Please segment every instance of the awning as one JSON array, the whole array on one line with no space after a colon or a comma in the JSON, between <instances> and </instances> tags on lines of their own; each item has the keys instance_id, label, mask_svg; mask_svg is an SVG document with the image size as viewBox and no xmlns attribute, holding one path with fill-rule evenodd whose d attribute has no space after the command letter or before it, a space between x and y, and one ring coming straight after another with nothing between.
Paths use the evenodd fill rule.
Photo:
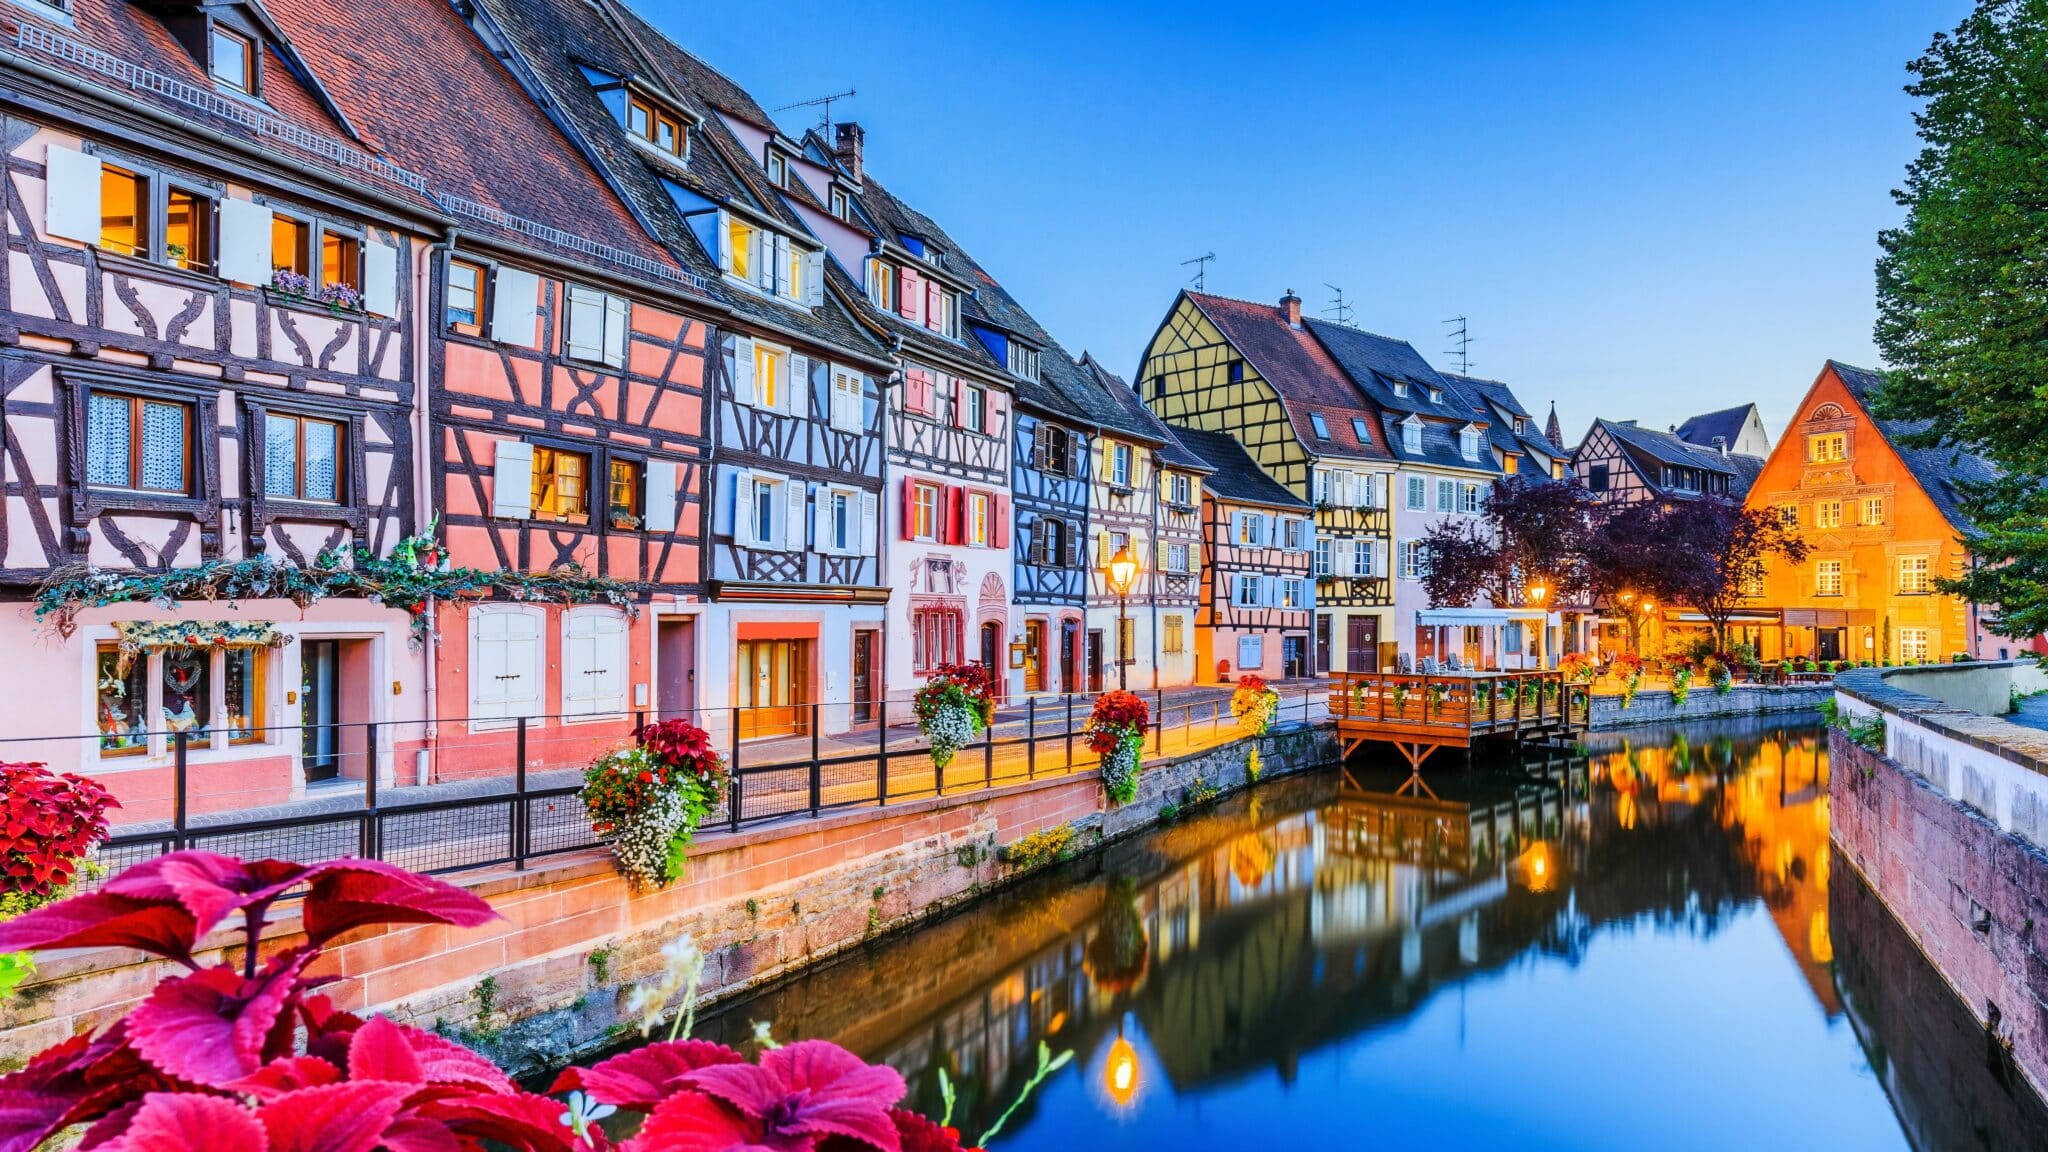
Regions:
<instances>
[{"instance_id":1,"label":"awning","mask_svg":"<svg viewBox=\"0 0 2048 1152\"><path fill-rule=\"evenodd\" d=\"M273 622L242 621L164 620L153 621L117 622L113 625L120 645L116 674L126 677L136 659L153 650L176 648L279 648L290 642L291 637L279 632Z\"/></svg>"},{"instance_id":2,"label":"awning","mask_svg":"<svg viewBox=\"0 0 2048 1152\"><path fill-rule=\"evenodd\" d=\"M1820 627L1871 626L1875 624L1875 611L1868 609L1786 608L1783 614L1783 623L1788 626L1801 627Z\"/></svg>"},{"instance_id":3,"label":"awning","mask_svg":"<svg viewBox=\"0 0 2048 1152\"><path fill-rule=\"evenodd\" d=\"M1543 609L1527 608L1430 608L1417 611L1418 626L1457 626L1461 625L1500 626L1510 623L1547 623L1553 621L1553 614Z\"/></svg>"},{"instance_id":4,"label":"awning","mask_svg":"<svg viewBox=\"0 0 2048 1152\"><path fill-rule=\"evenodd\" d=\"M1727 624L1775 624L1780 622L1780 616L1775 612L1738 612L1728 617ZM1698 624L1707 624L1711 622L1703 615L1697 612L1683 611L1673 615L1672 619L1679 623Z\"/></svg>"}]
</instances>

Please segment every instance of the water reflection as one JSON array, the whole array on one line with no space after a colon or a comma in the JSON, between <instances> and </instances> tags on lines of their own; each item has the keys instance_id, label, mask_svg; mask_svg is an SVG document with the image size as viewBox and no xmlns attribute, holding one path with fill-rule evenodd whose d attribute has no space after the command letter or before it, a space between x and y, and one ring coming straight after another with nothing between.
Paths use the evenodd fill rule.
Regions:
<instances>
[{"instance_id":1,"label":"water reflection","mask_svg":"<svg viewBox=\"0 0 2048 1152\"><path fill-rule=\"evenodd\" d=\"M1830 867L1825 740L1815 727L1755 724L1596 736L1588 748L1417 778L1374 766L1279 783L1173 828L1116 846L960 915L741 1004L708 1022L711 1035L737 1042L756 1018L774 1021L779 1036L827 1036L903 1071L919 1109L938 1115L942 1067L960 1092L955 1118L971 1138L1001 1112L1030 1075L1040 1039L1078 1055L1008 1122L1003 1148L1236 1147L1288 1138L1348 1147L1512 1145L1541 1148L1906 1148L1893 1099L1920 1147L1940 1147L1950 1117L1969 1116L1972 1148L2036 1148L2039 1105L1986 1072L1977 1086L1941 1079L1941 1120L1916 1124L1910 1104L1934 1076L1923 1060L1885 1060L1885 1030L1940 1009L1945 988L1922 972L1912 1002L1868 990L1851 998L1863 1015L1845 1019L1830 919L1830 882L1862 892L1852 873ZM1855 904L1853 955L1876 986L1918 958L1881 911ZM1969 1017L1950 998L1946 1035Z\"/></svg>"}]
</instances>

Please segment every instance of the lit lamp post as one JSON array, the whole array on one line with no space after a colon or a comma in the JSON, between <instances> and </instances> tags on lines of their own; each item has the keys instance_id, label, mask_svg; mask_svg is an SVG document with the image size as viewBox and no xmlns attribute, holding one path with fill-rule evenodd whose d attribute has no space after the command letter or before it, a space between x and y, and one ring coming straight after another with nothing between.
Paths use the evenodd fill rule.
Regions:
<instances>
[{"instance_id":1,"label":"lit lamp post","mask_svg":"<svg viewBox=\"0 0 2048 1152\"><path fill-rule=\"evenodd\" d=\"M1538 578L1526 589L1526 598L1529 605L1544 610L1550 590L1542 579ZM1536 633L1539 640L1538 649L1547 648L1547 644L1543 642L1547 637L1547 617L1537 624ZM1547 666L1547 652L1539 650L1536 667L1540 670Z\"/></svg>"},{"instance_id":2,"label":"lit lamp post","mask_svg":"<svg viewBox=\"0 0 2048 1152\"><path fill-rule=\"evenodd\" d=\"M1119 691L1127 689L1128 654L1125 649L1128 595L1134 586L1138 564L1127 542L1107 563L1106 574L1110 589L1118 596L1117 657Z\"/></svg>"}]
</instances>

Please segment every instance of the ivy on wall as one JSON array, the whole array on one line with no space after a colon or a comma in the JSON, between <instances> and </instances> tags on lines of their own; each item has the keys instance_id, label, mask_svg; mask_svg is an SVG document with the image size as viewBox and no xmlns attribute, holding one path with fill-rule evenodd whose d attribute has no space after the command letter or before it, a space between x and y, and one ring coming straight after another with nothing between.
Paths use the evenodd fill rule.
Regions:
<instances>
[{"instance_id":1,"label":"ivy on wall","mask_svg":"<svg viewBox=\"0 0 2048 1152\"><path fill-rule=\"evenodd\" d=\"M377 557L366 549L322 551L308 568L282 563L266 556L157 571L116 570L76 564L55 569L36 590L35 615L67 639L76 630L78 614L88 609L128 603L146 603L163 610L174 610L180 602L285 599L303 608L330 597L362 597L411 614L415 644L425 637L427 603L432 599L503 597L514 601L571 604L607 603L636 614L636 597L644 585L598 576L573 563L544 572L488 571L452 565L429 529L429 533L401 540L389 557Z\"/></svg>"}]
</instances>

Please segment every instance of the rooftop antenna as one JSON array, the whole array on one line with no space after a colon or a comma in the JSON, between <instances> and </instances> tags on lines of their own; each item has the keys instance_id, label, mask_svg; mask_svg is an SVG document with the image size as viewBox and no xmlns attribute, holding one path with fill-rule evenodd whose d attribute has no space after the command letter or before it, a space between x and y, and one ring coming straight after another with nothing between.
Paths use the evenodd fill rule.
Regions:
<instances>
[{"instance_id":1,"label":"rooftop antenna","mask_svg":"<svg viewBox=\"0 0 2048 1152\"><path fill-rule=\"evenodd\" d=\"M820 107L822 111L821 116L821 126L829 137L832 128L831 107L834 101L853 98L857 94L855 89L850 88L842 92L787 104L774 110L778 112L807 107Z\"/></svg>"},{"instance_id":2,"label":"rooftop antenna","mask_svg":"<svg viewBox=\"0 0 2048 1152\"><path fill-rule=\"evenodd\" d=\"M1441 322L1446 325L1456 325L1448 335L1453 345L1445 354L1458 358L1458 375L1469 375L1472 364L1469 358L1469 345L1475 341L1469 336L1467 318L1462 315Z\"/></svg>"},{"instance_id":3,"label":"rooftop antenna","mask_svg":"<svg viewBox=\"0 0 2048 1152\"><path fill-rule=\"evenodd\" d=\"M1198 269L1192 280L1193 285L1197 291L1204 291L1206 279L1206 264L1218 259L1212 251L1201 256L1180 262L1182 266L1196 265Z\"/></svg>"},{"instance_id":4,"label":"rooftop antenna","mask_svg":"<svg viewBox=\"0 0 2048 1152\"><path fill-rule=\"evenodd\" d=\"M1325 281L1325 286L1331 289L1334 294L1334 298L1330 306L1325 312L1326 316L1334 311L1334 319L1337 323L1346 325L1350 323L1352 308L1345 300L1343 290L1339 287Z\"/></svg>"}]
</instances>

